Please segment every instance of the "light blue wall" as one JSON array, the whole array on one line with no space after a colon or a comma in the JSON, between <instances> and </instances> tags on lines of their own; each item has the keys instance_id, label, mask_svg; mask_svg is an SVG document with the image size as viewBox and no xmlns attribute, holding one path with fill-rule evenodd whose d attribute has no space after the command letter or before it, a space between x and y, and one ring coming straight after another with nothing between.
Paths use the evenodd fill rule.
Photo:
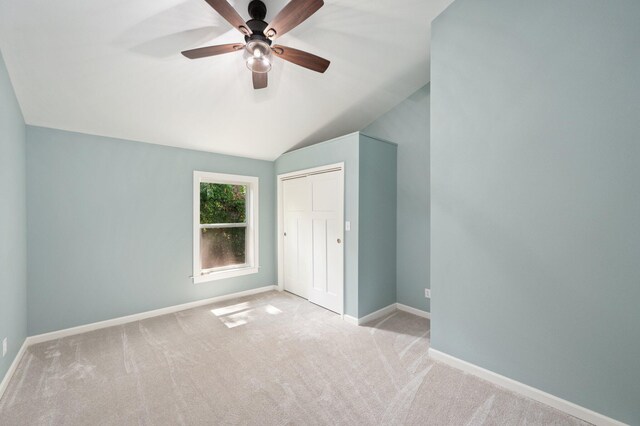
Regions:
<instances>
[{"instance_id":1,"label":"light blue wall","mask_svg":"<svg viewBox=\"0 0 640 426\"><path fill-rule=\"evenodd\" d=\"M433 23L432 46L431 223L432 347L632 425L640 423L640 27L640 2L633 0L604 1L590 0L539 1L483 0L457 0Z\"/></svg>"},{"instance_id":2,"label":"light blue wall","mask_svg":"<svg viewBox=\"0 0 640 426\"><path fill-rule=\"evenodd\" d=\"M396 168L397 156L397 145L360 135L359 162L359 269L358 315L362 317L396 302L396 212L397 172Z\"/></svg>"},{"instance_id":3,"label":"light blue wall","mask_svg":"<svg viewBox=\"0 0 640 426\"><path fill-rule=\"evenodd\" d=\"M27 131L28 171L28 252L29 272L28 283L29 331L32 335L234 292L276 284L275 253L275 181L272 162L253 160L28 126ZM260 270L258 274L194 285L189 278L192 273L192 174L194 170L258 176L260 180Z\"/></svg>"},{"instance_id":4,"label":"light blue wall","mask_svg":"<svg viewBox=\"0 0 640 426\"><path fill-rule=\"evenodd\" d=\"M0 53L0 343L6 336L8 344L7 356L0 358L0 382L4 378L5 374L16 356L27 335L27 311L26 300L27 278L26 260L27 256L26 237L26 156L24 120L10 81L1 52Z\"/></svg>"},{"instance_id":5,"label":"light blue wall","mask_svg":"<svg viewBox=\"0 0 640 426\"><path fill-rule=\"evenodd\" d=\"M398 166L397 181L397 302L426 311L430 310L429 301L424 296L424 289L429 287L429 241L430 237L429 228L430 205L429 194L429 145L430 113L430 86L426 85L389 112L379 118L364 129L362 134L398 143L397 162Z\"/></svg>"},{"instance_id":6,"label":"light blue wall","mask_svg":"<svg viewBox=\"0 0 640 426\"><path fill-rule=\"evenodd\" d=\"M276 175L341 162L345 162L345 221L351 221L351 231L345 232L345 314L358 318L358 260L359 200L359 134L355 133L346 136L286 153L277 159L275 163Z\"/></svg>"}]
</instances>

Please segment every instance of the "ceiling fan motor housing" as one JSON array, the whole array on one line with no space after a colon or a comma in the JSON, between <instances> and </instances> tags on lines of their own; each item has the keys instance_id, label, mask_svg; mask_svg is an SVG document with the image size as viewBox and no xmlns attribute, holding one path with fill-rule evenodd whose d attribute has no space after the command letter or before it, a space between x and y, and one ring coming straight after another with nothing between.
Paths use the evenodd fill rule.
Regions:
<instances>
[{"instance_id":1,"label":"ceiling fan motor housing","mask_svg":"<svg viewBox=\"0 0 640 426\"><path fill-rule=\"evenodd\" d=\"M253 0L249 3L248 12L252 19L247 21L247 25L251 30L253 34L249 36L245 36L245 41L248 42L252 40L261 40L271 45L272 41L263 34L268 25L264 20L266 16L267 10L265 3L260 0Z\"/></svg>"}]
</instances>

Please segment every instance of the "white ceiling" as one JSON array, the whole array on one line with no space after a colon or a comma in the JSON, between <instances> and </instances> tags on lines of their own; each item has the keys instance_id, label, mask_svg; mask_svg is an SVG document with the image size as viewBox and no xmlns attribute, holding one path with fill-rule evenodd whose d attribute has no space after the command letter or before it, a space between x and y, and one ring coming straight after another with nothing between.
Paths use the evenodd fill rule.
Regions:
<instances>
[{"instance_id":1,"label":"white ceiling","mask_svg":"<svg viewBox=\"0 0 640 426\"><path fill-rule=\"evenodd\" d=\"M243 41L242 37L203 0L0 0L0 45L27 124L173 146L270 160L295 147L307 145L361 129L429 81L430 22L453 0L325 0L325 6L300 26L278 39L277 43L308 51L331 60L331 67L322 75L276 59L267 90L254 91L241 53L188 61L180 51L203 46ZM266 0L269 20L286 4L287 0ZM248 20L247 0L230 0L242 16Z\"/></svg>"}]
</instances>

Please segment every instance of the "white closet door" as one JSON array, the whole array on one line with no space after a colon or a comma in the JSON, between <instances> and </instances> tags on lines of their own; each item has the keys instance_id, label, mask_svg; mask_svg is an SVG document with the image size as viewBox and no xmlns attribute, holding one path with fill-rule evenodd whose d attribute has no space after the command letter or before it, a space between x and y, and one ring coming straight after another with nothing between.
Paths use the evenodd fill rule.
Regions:
<instances>
[{"instance_id":1,"label":"white closet door","mask_svg":"<svg viewBox=\"0 0 640 426\"><path fill-rule=\"evenodd\" d=\"M343 313L342 301L343 295L343 264L344 252L342 219L343 213L343 171L336 171L308 176L311 204L310 214L311 234L311 247L312 255L310 284L308 300L312 302L338 313Z\"/></svg>"},{"instance_id":2,"label":"white closet door","mask_svg":"<svg viewBox=\"0 0 640 426\"><path fill-rule=\"evenodd\" d=\"M311 265L312 259L310 214L312 201L308 178L302 177L283 181L282 186L283 190L284 252L284 289L307 299L311 280Z\"/></svg>"},{"instance_id":3,"label":"white closet door","mask_svg":"<svg viewBox=\"0 0 640 426\"><path fill-rule=\"evenodd\" d=\"M282 181L282 198L284 231L283 242L283 281L285 290L305 298L314 303L338 313L343 313L343 261L344 257L343 214L344 175L342 170L337 170Z\"/></svg>"}]
</instances>

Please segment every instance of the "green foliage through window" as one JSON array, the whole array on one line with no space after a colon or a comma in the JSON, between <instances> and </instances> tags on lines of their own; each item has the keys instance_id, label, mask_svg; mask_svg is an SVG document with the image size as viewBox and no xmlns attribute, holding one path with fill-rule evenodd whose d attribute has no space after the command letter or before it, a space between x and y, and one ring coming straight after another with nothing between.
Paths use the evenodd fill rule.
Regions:
<instances>
[{"instance_id":1,"label":"green foliage through window","mask_svg":"<svg viewBox=\"0 0 640 426\"><path fill-rule=\"evenodd\" d=\"M200 224L207 224L232 223L244 223L246 220L246 199L247 187L244 185L238 185L211 183L200 183Z\"/></svg>"},{"instance_id":2,"label":"green foliage through window","mask_svg":"<svg viewBox=\"0 0 640 426\"><path fill-rule=\"evenodd\" d=\"M212 183L200 183L200 225L229 224L239 224L246 223L247 217L246 207L247 191L247 185L239 185ZM200 230L201 252L201 261L202 269L208 269L246 263L246 227L205 227Z\"/></svg>"},{"instance_id":3,"label":"green foliage through window","mask_svg":"<svg viewBox=\"0 0 640 426\"><path fill-rule=\"evenodd\" d=\"M246 247L245 243L246 233L246 228L215 228L213 229L202 229L200 237L201 245L201 269L208 269L233 265L240 265L246 262Z\"/></svg>"}]
</instances>

